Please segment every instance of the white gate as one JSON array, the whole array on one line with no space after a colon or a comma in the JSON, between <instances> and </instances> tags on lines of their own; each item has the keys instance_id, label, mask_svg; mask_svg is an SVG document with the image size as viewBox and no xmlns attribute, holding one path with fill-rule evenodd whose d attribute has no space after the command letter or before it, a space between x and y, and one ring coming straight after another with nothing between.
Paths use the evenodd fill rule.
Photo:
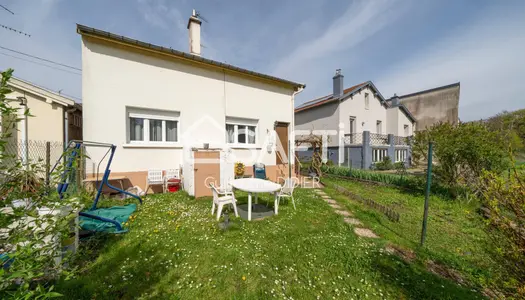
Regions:
<instances>
[{"instance_id":1,"label":"white gate","mask_svg":"<svg viewBox=\"0 0 525 300\"><path fill-rule=\"evenodd\" d=\"M220 155L220 186L223 187L227 187L229 184L234 178L234 155L232 155L232 150L228 148L229 149L225 149L221 150Z\"/></svg>"}]
</instances>

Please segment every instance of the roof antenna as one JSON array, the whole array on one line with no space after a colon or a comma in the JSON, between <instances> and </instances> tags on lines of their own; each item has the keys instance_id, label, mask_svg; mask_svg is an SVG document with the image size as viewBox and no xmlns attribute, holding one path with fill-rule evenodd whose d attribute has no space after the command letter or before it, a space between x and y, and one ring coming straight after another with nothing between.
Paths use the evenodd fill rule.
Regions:
<instances>
[{"instance_id":1,"label":"roof antenna","mask_svg":"<svg viewBox=\"0 0 525 300\"><path fill-rule=\"evenodd\" d=\"M207 23L209 23L205 17L203 16L202 15L199 11L194 10L194 14L193 15L197 18Z\"/></svg>"}]
</instances>

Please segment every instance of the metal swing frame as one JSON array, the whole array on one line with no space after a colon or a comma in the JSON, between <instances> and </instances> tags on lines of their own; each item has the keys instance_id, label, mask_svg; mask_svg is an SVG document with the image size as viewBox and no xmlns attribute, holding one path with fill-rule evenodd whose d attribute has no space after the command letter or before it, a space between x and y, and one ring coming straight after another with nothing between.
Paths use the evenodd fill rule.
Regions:
<instances>
[{"instance_id":1,"label":"metal swing frame","mask_svg":"<svg viewBox=\"0 0 525 300\"><path fill-rule=\"evenodd\" d=\"M123 229L120 223L115 220L91 214L89 212L97 209L97 205L103 190L104 186L107 186L108 188L118 192L132 197L138 200L141 205L143 200L139 196L126 191L110 184L108 180L111 171L110 168L116 149L116 145L107 143L89 141L73 140L68 143L67 149L62 154L53 167L50 172L51 175L63 158L68 154L66 166L61 176L61 181L57 187L57 191L61 199L63 198L63 194L66 192L69 185L68 178L68 174L71 172L74 161L78 155L82 146L93 147L107 148L109 149L97 165L97 177L100 165L106 156L109 154L109 159L102 178L98 187L94 202L91 208L86 212L79 212L79 215L97 220L114 224L119 232L123 230Z\"/></svg>"}]
</instances>

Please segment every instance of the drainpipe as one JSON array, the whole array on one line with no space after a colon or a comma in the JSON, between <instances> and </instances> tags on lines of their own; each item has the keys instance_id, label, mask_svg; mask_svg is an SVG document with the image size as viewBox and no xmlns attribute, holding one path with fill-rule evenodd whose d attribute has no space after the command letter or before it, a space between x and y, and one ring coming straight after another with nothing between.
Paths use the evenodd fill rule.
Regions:
<instances>
[{"instance_id":1,"label":"drainpipe","mask_svg":"<svg viewBox=\"0 0 525 300\"><path fill-rule=\"evenodd\" d=\"M295 106L294 104L295 100L295 96L300 93L304 90L304 87L300 87L295 91L294 91L291 98L292 120L289 139L288 142L289 143L288 148L289 153L288 154L289 160L288 164L289 172L289 176L287 177L291 178L292 170L292 162L295 163L295 158L294 151L292 151L292 147L291 138L293 138L293 148L295 151ZM291 157L291 162L290 160Z\"/></svg>"},{"instance_id":2,"label":"drainpipe","mask_svg":"<svg viewBox=\"0 0 525 300\"><path fill-rule=\"evenodd\" d=\"M63 121L64 119L63 128L63 145L65 149L69 139L69 132L68 112L69 112L64 106L63 109Z\"/></svg>"}]
</instances>

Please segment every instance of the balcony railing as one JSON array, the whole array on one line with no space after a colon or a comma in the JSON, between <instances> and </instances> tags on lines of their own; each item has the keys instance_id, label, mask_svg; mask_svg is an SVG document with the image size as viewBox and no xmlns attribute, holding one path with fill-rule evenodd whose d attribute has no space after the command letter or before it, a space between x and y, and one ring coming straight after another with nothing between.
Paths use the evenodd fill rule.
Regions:
<instances>
[{"instance_id":1,"label":"balcony railing","mask_svg":"<svg viewBox=\"0 0 525 300\"><path fill-rule=\"evenodd\" d=\"M373 145L389 145L388 139L388 135L374 133L370 133L370 144Z\"/></svg>"},{"instance_id":2,"label":"balcony railing","mask_svg":"<svg viewBox=\"0 0 525 300\"><path fill-rule=\"evenodd\" d=\"M411 145L410 144L410 137L394 136L394 145L405 146Z\"/></svg>"},{"instance_id":3,"label":"balcony railing","mask_svg":"<svg viewBox=\"0 0 525 300\"><path fill-rule=\"evenodd\" d=\"M343 138L343 143L346 145L361 145L363 142L363 134L361 133L353 133L351 134L345 134Z\"/></svg>"}]
</instances>

